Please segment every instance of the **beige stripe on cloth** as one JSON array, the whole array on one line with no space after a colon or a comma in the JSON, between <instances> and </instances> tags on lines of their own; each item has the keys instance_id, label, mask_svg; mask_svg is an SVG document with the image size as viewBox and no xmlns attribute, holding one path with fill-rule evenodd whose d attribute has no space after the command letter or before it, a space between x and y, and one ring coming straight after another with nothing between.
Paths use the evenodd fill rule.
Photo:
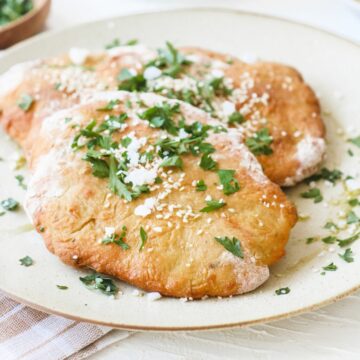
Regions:
<instances>
[{"instance_id":1,"label":"beige stripe on cloth","mask_svg":"<svg viewBox=\"0 0 360 360\"><path fill-rule=\"evenodd\" d=\"M1 360L15 360L19 359L30 360L60 360L69 358L78 360L83 359L119 340L124 339L130 335L125 331L112 331L112 329L104 326L99 326L87 323L79 322L41 312L20 304L6 296L0 292L0 354Z\"/></svg>"}]
</instances>

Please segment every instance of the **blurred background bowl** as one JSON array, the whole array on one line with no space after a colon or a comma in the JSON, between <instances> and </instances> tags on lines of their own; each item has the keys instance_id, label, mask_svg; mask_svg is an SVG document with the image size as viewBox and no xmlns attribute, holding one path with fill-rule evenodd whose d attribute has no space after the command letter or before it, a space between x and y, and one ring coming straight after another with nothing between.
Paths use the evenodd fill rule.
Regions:
<instances>
[{"instance_id":1,"label":"blurred background bowl","mask_svg":"<svg viewBox=\"0 0 360 360\"><path fill-rule=\"evenodd\" d=\"M26 14L15 20L5 25L0 26L0 49L4 49L37 33L42 30L46 19L48 15L51 3L51 0L33 0L33 9Z\"/></svg>"}]
</instances>

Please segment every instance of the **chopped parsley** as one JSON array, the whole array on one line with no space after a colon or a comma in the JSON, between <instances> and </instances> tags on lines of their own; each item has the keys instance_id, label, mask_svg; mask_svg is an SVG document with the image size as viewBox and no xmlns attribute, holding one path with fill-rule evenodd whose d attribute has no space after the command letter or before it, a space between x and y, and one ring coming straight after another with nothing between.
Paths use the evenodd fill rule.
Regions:
<instances>
[{"instance_id":1,"label":"chopped parsley","mask_svg":"<svg viewBox=\"0 0 360 360\"><path fill-rule=\"evenodd\" d=\"M356 215L354 211L350 211L347 215L346 220L347 224L354 224L359 222L360 220L358 216Z\"/></svg>"},{"instance_id":2,"label":"chopped parsley","mask_svg":"<svg viewBox=\"0 0 360 360\"><path fill-rule=\"evenodd\" d=\"M333 262L328 265L322 268L323 270L328 271L336 271L337 269L337 267Z\"/></svg>"},{"instance_id":3,"label":"chopped parsley","mask_svg":"<svg viewBox=\"0 0 360 360\"><path fill-rule=\"evenodd\" d=\"M27 267L32 266L34 262L32 258L28 256L24 256L26 257L19 259L21 265Z\"/></svg>"},{"instance_id":4,"label":"chopped parsley","mask_svg":"<svg viewBox=\"0 0 360 360\"><path fill-rule=\"evenodd\" d=\"M204 181L205 180L200 180L196 182L196 191L200 192L205 191L207 190L207 186Z\"/></svg>"},{"instance_id":5,"label":"chopped parsley","mask_svg":"<svg viewBox=\"0 0 360 360\"><path fill-rule=\"evenodd\" d=\"M231 114L228 119L228 124L230 125L237 124L241 124L245 122L245 119L243 115L239 112L235 112Z\"/></svg>"},{"instance_id":6,"label":"chopped parsley","mask_svg":"<svg viewBox=\"0 0 360 360\"><path fill-rule=\"evenodd\" d=\"M354 199L350 199L348 202L349 205L353 207L360 205L360 201L356 198L352 198Z\"/></svg>"},{"instance_id":7,"label":"chopped parsley","mask_svg":"<svg viewBox=\"0 0 360 360\"><path fill-rule=\"evenodd\" d=\"M356 136L358 137L351 138L348 140L349 142L355 145L360 148L360 136Z\"/></svg>"},{"instance_id":8,"label":"chopped parsley","mask_svg":"<svg viewBox=\"0 0 360 360\"><path fill-rule=\"evenodd\" d=\"M354 155L353 151L350 149L348 149L347 152L349 156L353 157Z\"/></svg>"},{"instance_id":9,"label":"chopped parsley","mask_svg":"<svg viewBox=\"0 0 360 360\"><path fill-rule=\"evenodd\" d=\"M106 106L101 108L95 109L98 111L110 111L114 109L120 102L119 100L110 100Z\"/></svg>"},{"instance_id":10,"label":"chopped parsley","mask_svg":"<svg viewBox=\"0 0 360 360\"><path fill-rule=\"evenodd\" d=\"M176 155L174 155L170 157L165 159L160 165L162 167L177 167L181 169L183 168L183 162L180 156Z\"/></svg>"},{"instance_id":11,"label":"chopped parsley","mask_svg":"<svg viewBox=\"0 0 360 360\"><path fill-rule=\"evenodd\" d=\"M240 186L237 180L234 176L236 172L235 170L226 170L222 169L217 171L219 178L220 182L223 187L223 193L226 195L230 195L240 190Z\"/></svg>"},{"instance_id":12,"label":"chopped parsley","mask_svg":"<svg viewBox=\"0 0 360 360\"><path fill-rule=\"evenodd\" d=\"M200 161L200 167L204 169L205 170L215 170L217 167L217 162L208 154L203 154Z\"/></svg>"},{"instance_id":13,"label":"chopped parsley","mask_svg":"<svg viewBox=\"0 0 360 360\"><path fill-rule=\"evenodd\" d=\"M143 75L144 74L134 74L129 70L125 68L121 70L120 74L118 75L117 80L119 81L118 90L121 90L134 92L145 91L147 82Z\"/></svg>"},{"instance_id":14,"label":"chopped parsley","mask_svg":"<svg viewBox=\"0 0 360 360\"><path fill-rule=\"evenodd\" d=\"M319 173L313 175L306 180L306 183L311 183L312 181L325 180L326 180L334 184L337 182L335 181L341 180L343 175L341 171L336 169L330 170L326 168L322 168Z\"/></svg>"},{"instance_id":15,"label":"chopped parsley","mask_svg":"<svg viewBox=\"0 0 360 360\"><path fill-rule=\"evenodd\" d=\"M34 102L34 98L27 94L23 94L20 99L19 99L17 103L18 107L24 111L25 112L29 111L32 106Z\"/></svg>"},{"instance_id":16,"label":"chopped parsley","mask_svg":"<svg viewBox=\"0 0 360 360\"><path fill-rule=\"evenodd\" d=\"M231 240L229 237L225 236L226 237L215 237L215 240L223 246L226 250L230 252L234 255L238 257L243 259L244 255L243 254L243 249L242 249L240 241L235 237L234 236Z\"/></svg>"},{"instance_id":17,"label":"chopped parsley","mask_svg":"<svg viewBox=\"0 0 360 360\"><path fill-rule=\"evenodd\" d=\"M18 184L22 189L26 190L27 188L26 184L24 182L24 176L22 175L16 175L15 178L17 180Z\"/></svg>"},{"instance_id":18,"label":"chopped parsley","mask_svg":"<svg viewBox=\"0 0 360 360\"><path fill-rule=\"evenodd\" d=\"M319 239L315 237L310 237L306 239L306 244L311 244L317 241Z\"/></svg>"},{"instance_id":19,"label":"chopped parsley","mask_svg":"<svg viewBox=\"0 0 360 360\"><path fill-rule=\"evenodd\" d=\"M124 43L121 42L119 38L115 38L109 43L105 45L105 49L109 50L110 49L121 46L132 46L137 44L138 42L138 40L136 39L132 39Z\"/></svg>"},{"instance_id":20,"label":"chopped parsley","mask_svg":"<svg viewBox=\"0 0 360 360\"><path fill-rule=\"evenodd\" d=\"M79 278L82 283L83 283L90 289L98 290L107 295L115 295L117 294L119 290L118 288L112 279L101 274L96 273L92 274Z\"/></svg>"},{"instance_id":21,"label":"chopped parsley","mask_svg":"<svg viewBox=\"0 0 360 360\"><path fill-rule=\"evenodd\" d=\"M344 254L338 254L340 258L341 258L345 261L349 263L353 262L354 261L353 254L352 250L349 248L345 250Z\"/></svg>"},{"instance_id":22,"label":"chopped parsley","mask_svg":"<svg viewBox=\"0 0 360 360\"><path fill-rule=\"evenodd\" d=\"M307 191L300 194L301 196L302 197L308 199L313 199L314 201L314 203L318 203L322 201L323 199L323 197L321 193L320 189L316 188L312 188Z\"/></svg>"},{"instance_id":23,"label":"chopped parsley","mask_svg":"<svg viewBox=\"0 0 360 360\"><path fill-rule=\"evenodd\" d=\"M58 289L63 290L67 290L68 288L68 286L62 285L56 285Z\"/></svg>"},{"instance_id":24,"label":"chopped parsley","mask_svg":"<svg viewBox=\"0 0 360 360\"><path fill-rule=\"evenodd\" d=\"M174 115L180 114L180 104L171 105L165 102L166 103L149 108L141 114L139 115L141 119L149 121L151 127L155 128L159 128L165 130L172 135L177 135L179 130L175 123L173 119Z\"/></svg>"},{"instance_id":25,"label":"chopped parsley","mask_svg":"<svg viewBox=\"0 0 360 360\"><path fill-rule=\"evenodd\" d=\"M324 238L322 238L322 241L327 244L334 244L337 240L337 238L333 236L328 236Z\"/></svg>"},{"instance_id":26,"label":"chopped parsley","mask_svg":"<svg viewBox=\"0 0 360 360\"><path fill-rule=\"evenodd\" d=\"M280 288L276 290L275 289L275 294L278 295L285 295L289 293L290 293L290 288L288 287L283 287L285 288Z\"/></svg>"},{"instance_id":27,"label":"chopped parsley","mask_svg":"<svg viewBox=\"0 0 360 360\"><path fill-rule=\"evenodd\" d=\"M215 200L208 200L210 201L206 201L207 206L201 209L200 212L206 212L206 213L214 211L221 208L225 206L226 204L225 202L220 200L221 201Z\"/></svg>"},{"instance_id":28,"label":"chopped parsley","mask_svg":"<svg viewBox=\"0 0 360 360\"><path fill-rule=\"evenodd\" d=\"M8 198L0 202L0 204L4 209L5 210L9 211L13 211L17 210L19 206L19 202L18 202L12 198Z\"/></svg>"},{"instance_id":29,"label":"chopped parsley","mask_svg":"<svg viewBox=\"0 0 360 360\"><path fill-rule=\"evenodd\" d=\"M162 74L169 76L174 78L181 74L191 62L174 47L170 42L166 42L166 47L158 50L158 57L146 64L146 67L154 66L162 70Z\"/></svg>"},{"instance_id":30,"label":"chopped parsley","mask_svg":"<svg viewBox=\"0 0 360 360\"><path fill-rule=\"evenodd\" d=\"M341 247L346 247L348 246L359 239L360 235L360 233L358 233L354 235L345 239L337 239L338 245Z\"/></svg>"},{"instance_id":31,"label":"chopped parsley","mask_svg":"<svg viewBox=\"0 0 360 360\"><path fill-rule=\"evenodd\" d=\"M105 237L102 241L103 244L108 244L113 243L119 246L123 249L126 250L130 249L130 246L126 243L124 241L125 238L127 233L127 229L126 226L123 226L120 235L118 235L114 233Z\"/></svg>"},{"instance_id":32,"label":"chopped parsley","mask_svg":"<svg viewBox=\"0 0 360 360\"><path fill-rule=\"evenodd\" d=\"M259 155L270 155L274 152L270 146L272 144L273 140L271 136L270 137L269 129L267 128L263 128L258 131L251 137L247 138L245 142L248 147L253 154L258 156Z\"/></svg>"},{"instance_id":33,"label":"chopped parsley","mask_svg":"<svg viewBox=\"0 0 360 360\"><path fill-rule=\"evenodd\" d=\"M139 251L141 251L145 245L148 238L148 236L146 232L143 227L140 227L140 231L141 247L140 245Z\"/></svg>"},{"instance_id":34,"label":"chopped parsley","mask_svg":"<svg viewBox=\"0 0 360 360\"><path fill-rule=\"evenodd\" d=\"M325 224L324 228L326 229L333 230L331 231L339 230L339 228L334 222L330 221L329 221Z\"/></svg>"}]
</instances>

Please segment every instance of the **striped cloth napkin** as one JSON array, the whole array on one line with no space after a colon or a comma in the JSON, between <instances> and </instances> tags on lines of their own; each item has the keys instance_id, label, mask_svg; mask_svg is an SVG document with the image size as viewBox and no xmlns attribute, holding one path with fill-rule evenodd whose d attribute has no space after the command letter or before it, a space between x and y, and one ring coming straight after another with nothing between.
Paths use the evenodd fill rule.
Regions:
<instances>
[{"instance_id":1,"label":"striped cloth napkin","mask_svg":"<svg viewBox=\"0 0 360 360\"><path fill-rule=\"evenodd\" d=\"M108 346L117 341L127 338L131 334L125 331L116 331L104 326L99 326L87 323L79 322L41 312L20 304L4 295L0 291L0 360L13 360L17 359L32 360L46 359L47 360L56 360L65 359L78 360L83 359Z\"/></svg>"}]
</instances>

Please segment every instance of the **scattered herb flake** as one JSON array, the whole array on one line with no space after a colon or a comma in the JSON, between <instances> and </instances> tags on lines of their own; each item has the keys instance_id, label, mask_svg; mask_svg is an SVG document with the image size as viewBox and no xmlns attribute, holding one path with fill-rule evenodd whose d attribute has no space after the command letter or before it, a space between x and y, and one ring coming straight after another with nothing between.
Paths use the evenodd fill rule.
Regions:
<instances>
[{"instance_id":1,"label":"scattered herb flake","mask_svg":"<svg viewBox=\"0 0 360 360\"><path fill-rule=\"evenodd\" d=\"M207 186L204 181L205 180L200 180L196 182L196 191L201 192L201 191L205 191L207 190Z\"/></svg>"},{"instance_id":2,"label":"scattered herb flake","mask_svg":"<svg viewBox=\"0 0 360 360\"><path fill-rule=\"evenodd\" d=\"M32 266L34 262L32 258L28 256L24 256L26 257L19 259L21 265L27 267Z\"/></svg>"},{"instance_id":3,"label":"scattered herb flake","mask_svg":"<svg viewBox=\"0 0 360 360\"><path fill-rule=\"evenodd\" d=\"M210 201L206 201L207 206L201 209L200 212L206 212L206 213L214 211L223 207L227 204L226 203L222 201L214 200L208 200Z\"/></svg>"},{"instance_id":4,"label":"scattered herb flake","mask_svg":"<svg viewBox=\"0 0 360 360\"><path fill-rule=\"evenodd\" d=\"M330 170L327 168L322 168L318 173L313 175L306 180L306 183L311 183L312 181L325 180L326 180L334 184L337 182L335 181L341 180L343 175L343 174L340 170L336 169Z\"/></svg>"},{"instance_id":5,"label":"scattered herb flake","mask_svg":"<svg viewBox=\"0 0 360 360\"><path fill-rule=\"evenodd\" d=\"M360 219L358 217L354 212L355 211L350 211L347 215L347 216L346 220L347 224L351 224L358 223Z\"/></svg>"},{"instance_id":6,"label":"scattered herb flake","mask_svg":"<svg viewBox=\"0 0 360 360\"><path fill-rule=\"evenodd\" d=\"M322 268L323 270L328 271L336 271L337 269L337 267L333 262L328 265Z\"/></svg>"},{"instance_id":7,"label":"scattered herb flake","mask_svg":"<svg viewBox=\"0 0 360 360\"><path fill-rule=\"evenodd\" d=\"M26 184L24 183L24 179L25 180L23 175L16 175L15 178L17 180L18 184L22 189L26 190L27 188Z\"/></svg>"},{"instance_id":8,"label":"scattered herb flake","mask_svg":"<svg viewBox=\"0 0 360 360\"><path fill-rule=\"evenodd\" d=\"M215 237L215 240L223 246L225 246L223 247L234 255L238 257L243 259L244 256L240 241L235 237L234 236L231 240L229 237L225 236L226 237Z\"/></svg>"},{"instance_id":9,"label":"scattered herb flake","mask_svg":"<svg viewBox=\"0 0 360 360\"><path fill-rule=\"evenodd\" d=\"M0 204L4 209L5 210L9 211L13 211L17 210L19 206L19 202L18 202L12 198L8 198L0 202Z\"/></svg>"},{"instance_id":10,"label":"scattered herb flake","mask_svg":"<svg viewBox=\"0 0 360 360\"><path fill-rule=\"evenodd\" d=\"M78 278L90 289L98 290L105 294L109 296L112 295L116 295L119 289L118 288L112 279L101 274L96 273L82 277Z\"/></svg>"},{"instance_id":11,"label":"scattered herb flake","mask_svg":"<svg viewBox=\"0 0 360 360\"><path fill-rule=\"evenodd\" d=\"M358 137L351 138L348 140L349 142L355 145L360 148L360 136L356 136Z\"/></svg>"},{"instance_id":12,"label":"scattered herb flake","mask_svg":"<svg viewBox=\"0 0 360 360\"><path fill-rule=\"evenodd\" d=\"M354 261L353 254L352 250L349 248L345 250L344 254L338 254L340 258L341 258L345 261L349 263L353 262Z\"/></svg>"},{"instance_id":13,"label":"scattered herb flake","mask_svg":"<svg viewBox=\"0 0 360 360\"><path fill-rule=\"evenodd\" d=\"M353 151L350 149L348 149L347 152L349 156L353 157L354 155Z\"/></svg>"},{"instance_id":14,"label":"scattered herb flake","mask_svg":"<svg viewBox=\"0 0 360 360\"><path fill-rule=\"evenodd\" d=\"M348 202L349 205L353 207L360 205L360 201L356 198L352 199L351 198Z\"/></svg>"},{"instance_id":15,"label":"scattered herb flake","mask_svg":"<svg viewBox=\"0 0 360 360\"><path fill-rule=\"evenodd\" d=\"M253 154L258 156L259 155L270 155L274 152L273 151L270 146L272 144L273 140L271 136L270 137L269 129L267 128L263 128L255 133L252 137L247 138L245 143Z\"/></svg>"},{"instance_id":16,"label":"scattered herb flake","mask_svg":"<svg viewBox=\"0 0 360 360\"><path fill-rule=\"evenodd\" d=\"M317 241L318 239L315 237L310 237L306 239L306 244L311 244Z\"/></svg>"},{"instance_id":17,"label":"scattered herb flake","mask_svg":"<svg viewBox=\"0 0 360 360\"><path fill-rule=\"evenodd\" d=\"M239 112L235 112L231 114L228 119L228 124L232 125L235 124L241 124L245 122L245 119L243 115Z\"/></svg>"},{"instance_id":18,"label":"scattered herb flake","mask_svg":"<svg viewBox=\"0 0 360 360\"><path fill-rule=\"evenodd\" d=\"M160 165L162 167L177 167L181 169L183 168L183 162L180 156L176 155L174 155L164 160Z\"/></svg>"},{"instance_id":19,"label":"scattered herb flake","mask_svg":"<svg viewBox=\"0 0 360 360\"><path fill-rule=\"evenodd\" d=\"M101 108L98 108L95 110L100 111L111 111L121 102L117 99L115 100L110 100L107 104L107 105Z\"/></svg>"},{"instance_id":20,"label":"scattered herb flake","mask_svg":"<svg viewBox=\"0 0 360 360\"><path fill-rule=\"evenodd\" d=\"M330 221L329 221L325 224L324 228L326 229L333 230L339 230L339 228L334 222Z\"/></svg>"},{"instance_id":21,"label":"scattered herb flake","mask_svg":"<svg viewBox=\"0 0 360 360\"><path fill-rule=\"evenodd\" d=\"M322 242L323 242L327 244L334 244L337 240L337 238L333 236L328 236L324 238L323 237Z\"/></svg>"},{"instance_id":22,"label":"scattered herb flake","mask_svg":"<svg viewBox=\"0 0 360 360\"><path fill-rule=\"evenodd\" d=\"M56 285L58 289L65 290L69 289L68 288L68 286L62 285Z\"/></svg>"},{"instance_id":23,"label":"scattered herb flake","mask_svg":"<svg viewBox=\"0 0 360 360\"><path fill-rule=\"evenodd\" d=\"M322 201L323 199L323 197L321 193L320 189L316 188L312 188L307 191L302 193L301 192L301 197L308 199L313 199L314 201L314 203L318 203Z\"/></svg>"},{"instance_id":24,"label":"scattered herb flake","mask_svg":"<svg viewBox=\"0 0 360 360\"><path fill-rule=\"evenodd\" d=\"M338 244L340 247L344 247L348 246L354 242L359 239L360 235L360 233L358 233L354 235L345 239L337 239Z\"/></svg>"},{"instance_id":25,"label":"scattered herb flake","mask_svg":"<svg viewBox=\"0 0 360 360\"><path fill-rule=\"evenodd\" d=\"M27 94L23 94L19 100L18 100L17 104L19 108L26 112L29 111L32 106L34 102L34 98Z\"/></svg>"},{"instance_id":26,"label":"scattered herb flake","mask_svg":"<svg viewBox=\"0 0 360 360\"><path fill-rule=\"evenodd\" d=\"M280 288L276 290L275 289L275 294L278 295L285 295L289 293L290 293L290 288L288 287L283 287L285 288Z\"/></svg>"},{"instance_id":27,"label":"scattered herb flake","mask_svg":"<svg viewBox=\"0 0 360 360\"><path fill-rule=\"evenodd\" d=\"M234 176L236 172L235 170L226 170L222 169L217 171L219 178L220 182L223 187L223 193L226 195L230 195L240 190L240 186L237 180Z\"/></svg>"},{"instance_id":28,"label":"scattered herb flake","mask_svg":"<svg viewBox=\"0 0 360 360\"><path fill-rule=\"evenodd\" d=\"M146 242L148 238L148 236L146 232L142 226L140 229L140 233L141 245L139 249L139 251L141 251L146 243Z\"/></svg>"},{"instance_id":29,"label":"scattered herb flake","mask_svg":"<svg viewBox=\"0 0 360 360\"><path fill-rule=\"evenodd\" d=\"M125 238L127 233L127 229L126 226L123 226L120 235L113 234L105 237L102 241L103 244L108 244L113 243L119 246L123 249L126 250L130 249L130 246L126 243L124 241Z\"/></svg>"},{"instance_id":30,"label":"scattered herb flake","mask_svg":"<svg viewBox=\"0 0 360 360\"><path fill-rule=\"evenodd\" d=\"M215 170L217 167L217 162L208 154L203 154L200 161L200 167L204 169L205 170Z\"/></svg>"}]
</instances>

